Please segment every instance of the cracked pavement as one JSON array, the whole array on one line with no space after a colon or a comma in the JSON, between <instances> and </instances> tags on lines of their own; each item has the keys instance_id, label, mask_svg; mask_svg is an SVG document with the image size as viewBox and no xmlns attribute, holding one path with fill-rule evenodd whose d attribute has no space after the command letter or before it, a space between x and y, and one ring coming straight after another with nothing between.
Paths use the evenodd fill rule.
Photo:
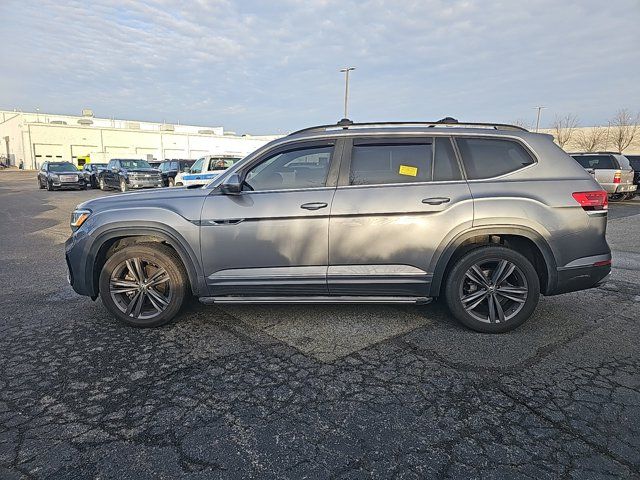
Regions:
<instances>
[{"instance_id":1,"label":"cracked pavement","mask_svg":"<svg viewBox=\"0 0 640 480\"><path fill-rule=\"evenodd\" d=\"M193 301L171 326L141 331L115 323L100 303L76 295L67 285L62 243L69 234L68 217L74 205L103 192L47 192L36 189L35 173L0 172L0 304L0 478L74 479L217 478L640 478L640 322L640 199L611 206L608 239L614 253L613 279L602 288L542 299L536 313L523 327L509 334L493 336L471 332L456 324L439 302L428 306L203 306Z\"/></svg>"}]
</instances>

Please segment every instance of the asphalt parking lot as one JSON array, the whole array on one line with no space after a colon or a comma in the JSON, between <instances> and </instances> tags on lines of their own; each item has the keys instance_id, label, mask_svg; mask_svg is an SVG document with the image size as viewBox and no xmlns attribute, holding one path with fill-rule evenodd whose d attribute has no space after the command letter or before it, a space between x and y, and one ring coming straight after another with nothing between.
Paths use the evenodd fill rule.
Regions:
<instances>
[{"instance_id":1,"label":"asphalt parking lot","mask_svg":"<svg viewBox=\"0 0 640 480\"><path fill-rule=\"evenodd\" d=\"M440 303L424 306L202 306L194 301L173 325L153 330L137 330L115 323L100 303L76 295L67 284L62 244L69 234L68 217L76 203L105 194L99 191L48 192L37 188L35 173L0 171L0 478L332 478L640 478L640 199L610 206L608 239L614 253L613 279L601 288L543 299L533 317L521 329L499 336L476 334L457 325Z\"/></svg>"}]
</instances>

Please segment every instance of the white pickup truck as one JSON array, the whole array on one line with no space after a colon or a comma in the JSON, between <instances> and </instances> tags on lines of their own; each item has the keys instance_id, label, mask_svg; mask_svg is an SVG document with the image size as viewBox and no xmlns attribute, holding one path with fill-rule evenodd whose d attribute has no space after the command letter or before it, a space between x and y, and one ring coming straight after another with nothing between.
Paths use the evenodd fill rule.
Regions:
<instances>
[{"instance_id":1,"label":"white pickup truck","mask_svg":"<svg viewBox=\"0 0 640 480\"><path fill-rule=\"evenodd\" d=\"M203 185L208 183L240 159L238 156L226 155L208 155L199 159L193 164L188 172L179 172L175 178L175 186L182 186Z\"/></svg>"}]
</instances>

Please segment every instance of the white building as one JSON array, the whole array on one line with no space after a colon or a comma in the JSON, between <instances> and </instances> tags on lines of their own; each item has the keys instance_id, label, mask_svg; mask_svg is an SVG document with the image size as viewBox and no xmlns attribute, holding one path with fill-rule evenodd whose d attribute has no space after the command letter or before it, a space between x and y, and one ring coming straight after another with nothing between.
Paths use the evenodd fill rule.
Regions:
<instances>
[{"instance_id":1,"label":"white building","mask_svg":"<svg viewBox=\"0 0 640 480\"><path fill-rule=\"evenodd\" d=\"M0 156L6 157L11 165L19 165L22 161L25 169L36 169L46 161L68 161L78 165L78 157L86 157L94 153L94 157L114 157L150 159L161 160L171 158L195 159L207 154L229 154L243 156L274 139L277 135L256 136L225 133L222 127L209 127L96 118L91 110L84 110L82 116L57 115L53 114L0 110Z\"/></svg>"}]
</instances>

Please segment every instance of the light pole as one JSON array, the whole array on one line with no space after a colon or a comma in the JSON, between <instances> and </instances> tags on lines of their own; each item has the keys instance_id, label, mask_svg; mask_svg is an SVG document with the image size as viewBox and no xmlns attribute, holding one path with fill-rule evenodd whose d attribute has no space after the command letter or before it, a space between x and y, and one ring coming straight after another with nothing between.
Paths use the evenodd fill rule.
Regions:
<instances>
[{"instance_id":1,"label":"light pole","mask_svg":"<svg viewBox=\"0 0 640 480\"><path fill-rule=\"evenodd\" d=\"M345 84L344 107L344 119L348 119L348 104L349 82L349 72L356 69L354 68L356 67L346 67L342 69L339 71L345 73Z\"/></svg>"},{"instance_id":2,"label":"light pole","mask_svg":"<svg viewBox=\"0 0 640 480\"><path fill-rule=\"evenodd\" d=\"M537 133L539 129L539 125L541 114L541 110L547 107L543 106L537 106L533 108L536 108L537 110L537 115L535 132Z\"/></svg>"}]
</instances>

